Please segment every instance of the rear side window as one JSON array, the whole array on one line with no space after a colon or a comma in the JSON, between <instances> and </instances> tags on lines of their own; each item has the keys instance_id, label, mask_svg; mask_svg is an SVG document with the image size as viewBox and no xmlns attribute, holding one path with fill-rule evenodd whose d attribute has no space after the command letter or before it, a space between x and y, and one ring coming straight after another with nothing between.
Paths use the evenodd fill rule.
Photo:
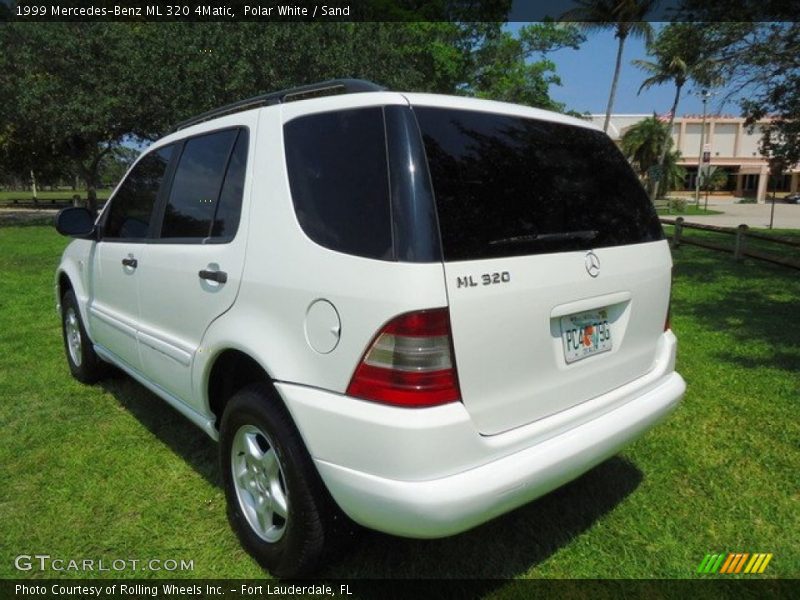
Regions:
<instances>
[{"instance_id":1,"label":"rear side window","mask_svg":"<svg viewBox=\"0 0 800 600\"><path fill-rule=\"evenodd\" d=\"M142 158L128 175L112 200L104 226L103 239L143 239L147 236L157 196L174 149L171 144L149 153Z\"/></svg>"},{"instance_id":2,"label":"rear side window","mask_svg":"<svg viewBox=\"0 0 800 600\"><path fill-rule=\"evenodd\" d=\"M444 259L451 261L557 252L640 243L663 239L662 229L648 197L628 163L610 139L601 132L569 125L480 112L415 106L429 167L439 218Z\"/></svg>"},{"instance_id":3,"label":"rear side window","mask_svg":"<svg viewBox=\"0 0 800 600\"><path fill-rule=\"evenodd\" d=\"M210 236L228 167L239 132L236 128L190 138L185 143L175 173L162 224L161 238L206 238ZM226 210L231 206L233 191L230 191L226 200ZM237 164L241 176L244 170Z\"/></svg>"},{"instance_id":4,"label":"rear side window","mask_svg":"<svg viewBox=\"0 0 800 600\"><path fill-rule=\"evenodd\" d=\"M287 167L296 216L304 232L316 243L336 251L365 257L389 260L393 258L389 180L383 110L379 107L322 113L300 117L285 124L284 131Z\"/></svg>"}]
</instances>

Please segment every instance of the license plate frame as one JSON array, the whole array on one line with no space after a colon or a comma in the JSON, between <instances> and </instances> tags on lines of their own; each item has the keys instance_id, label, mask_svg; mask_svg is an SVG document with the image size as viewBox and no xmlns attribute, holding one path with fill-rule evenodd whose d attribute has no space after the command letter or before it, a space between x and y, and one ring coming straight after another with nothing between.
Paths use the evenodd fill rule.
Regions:
<instances>
[{"instance_id":1,"label":"license plate frame","mask_svg":"<svg viewBox=\"0 0 800 600\"><path fill-rule=\"evenodd\" d=\"M611 351L613 347L611 326L608 319L608 308L602 308L563 316L560 319L561 338L565 362L570 365L586 358Z\"/></svg>"}]
</instances>

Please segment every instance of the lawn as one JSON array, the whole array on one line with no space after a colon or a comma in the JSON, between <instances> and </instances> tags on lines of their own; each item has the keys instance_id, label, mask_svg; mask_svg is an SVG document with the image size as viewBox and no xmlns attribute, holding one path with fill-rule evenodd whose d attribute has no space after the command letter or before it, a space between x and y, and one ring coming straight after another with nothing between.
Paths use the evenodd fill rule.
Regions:
<instances>
[{"instance_id":1,"label":"lawn","mask_svg":"<svg viewBox=\"0 0 800 600\"><path fill-rule=\"evenodd\" d=\"M704 208L702 200L700 206L689 202L682 210L674 209L668 209L665 207L657 208L657 213L662 216L668 216L672 217L683 216L693 216L714 215L723 214L723 211Z\"/></svg>"},{"instance_id":2,"label":"lawn","mask_svg":"<svg viewBox=\"0 0 800 600\"><path fill-rule=\"evenodd\" d=\"M686 246L675 251L676 264L671 323L680 340L678 368L689 384L683 404L666 421L617 456L554 493L465 534L439 541L413 541L367 532L321 576L351 578L432 577L503 578L716 578L694 572L707 552L769 552L775 555L763 577L800 577L800 493L798 483L800 468L800 326L797 319L800 282L797 272L751 261L737 264L727 255ZM0 371L2 442L0 446L0 579L21 576L12 566L15 555L36 552L64 558L194 560L194 571L171 574L183 577L263 578L265 574L240 547L226 521L214 443L153 395L123 375L91 388L70 379L64 359L52 290L52 274L66 241L44 226L0 228ZM488 582L479 589L505 596L514 596L514 583ZM156 577L165 573L129 570L104 576Z\"/></svg>"}]
</instances>

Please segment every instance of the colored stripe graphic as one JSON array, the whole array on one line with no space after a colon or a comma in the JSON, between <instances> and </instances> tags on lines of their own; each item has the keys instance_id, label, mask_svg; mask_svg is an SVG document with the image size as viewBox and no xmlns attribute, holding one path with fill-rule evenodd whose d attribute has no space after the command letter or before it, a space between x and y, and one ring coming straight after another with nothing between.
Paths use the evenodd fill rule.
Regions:
<instances>
[{"instance_id":1,"label":"colored stripe graphic","mask_svg":"<svg viewBox=\"0 0 800 600\"><path fill-rule=\"evenodd\" d=\"M730 553L720 571L721 573L725 573L727 572L729 567L734 559L735 555L734 553Z\"/></svg>"},{"instance_id":2,"label":"colored stripe graphic","mask_svg":"<svg viewBox=\"0 0 800 600\"><path fill-rule=\"evenodd\" d=\"M710 572L715 573L718 571L725 557L725 555L723 554L719 554L716 562L712 568Z\"/></svg>"},{"instance_id":3,"label":"colored stripe graphic","mask_svg":"<svg viewBox=\"0 0 800 600\"><path fill-rule=\"evenodd\" d=\"M736 568L735 573L739 573L742 569L746 561L749 557L749 553L744 553L741 559L737 564Z\"/></svg>"},{"instance_id":4,"label":"colored stripe graphic","mask_svg":"<svg viewBox=\"0 0 800 600\"><path fill-rule=\"evenodd\" d=\"M753 554L744 571L746 574L751 572L753 566L756 562L759 556L758 552L757 554Z\"/></svg>"},{"instance_id":5,"label":"colored stripe graphic","mask_svg":"<svg viewBox=\"0 0 800 600\"><path fill-rule=\"evenodd\" d=\"M758 574L763 573L772 557L772 553L739 553L717 554L707 553L698 566L696 572L706 574L712 573L727 574L736 574L740 573L749 574Z\"/></svg>"},{"instance_id":6,"label":"colored stripe graphic","mask_svg":"<svg viewBox=\"0 0 800 600\"><path fill-rule=\"evenodd\" d=\"M763 563L761 565L759 569L758 574L763 573L766 568L767 565L771 559L773 555L774 554L770 553L766 555L766 556Z\"/></svg>"}]
</instances>

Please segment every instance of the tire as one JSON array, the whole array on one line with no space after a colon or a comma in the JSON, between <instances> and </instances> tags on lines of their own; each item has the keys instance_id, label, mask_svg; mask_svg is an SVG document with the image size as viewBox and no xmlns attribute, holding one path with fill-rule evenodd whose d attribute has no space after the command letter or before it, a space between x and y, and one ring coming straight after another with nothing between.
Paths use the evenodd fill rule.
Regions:
<instances>
[{"instance_id":1,"label":"tire","mask_svg":"<svg viewBox=\"0 0 800 600\"><path fill-rule=\"evenodd\" d=\"M62 325L62 334L65 352L69 368L73 377L82 383L91 384L105 377L108 371L108 365L95 353L93 345L86 332L80 313L74 292L70 289L63 294L61 303Z\"/></svg>"},{"instance_id":2,"label":"tire","mask_svg":"<svg viewBox=\"0 0 800 600\"><path fill-rule=\"evenodd\" d=\"M309 575L317 568L326 552L336 547L350 527L350 522L338 508L321 480L291 418L272 387L264 382L245 387L234 395L227 404L220 427L220 461L228 507L229 521L245 549L265 568L277 577L299 577Z\"/></svg>"}]
</instances>

